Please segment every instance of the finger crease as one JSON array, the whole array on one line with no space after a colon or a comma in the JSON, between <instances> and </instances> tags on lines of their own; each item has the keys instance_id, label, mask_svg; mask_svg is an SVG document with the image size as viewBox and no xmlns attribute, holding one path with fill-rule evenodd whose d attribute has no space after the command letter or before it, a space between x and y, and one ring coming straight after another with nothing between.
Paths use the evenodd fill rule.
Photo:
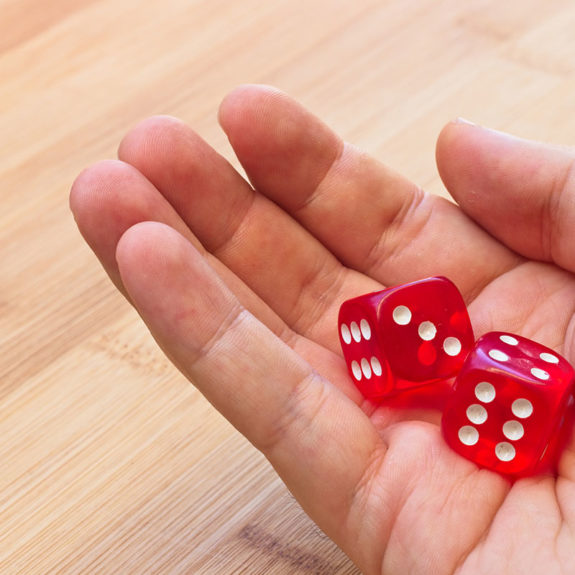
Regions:
<instances>
[{"instance_id":1,"label":"finger crease","mask_svg":"<svg viewBox=\"0 0 575 575\"><path fill-rule=\"evenodd\" d=\"M543 213L541 231L541 244L543 248L543 256L550 259L552 261L556 261L557 248L565 239L563 235L562 216L571 210L564 210L564 205L568 192L569 182L572 180L575 169L575 159L572 159L560 178L556 179L547 198L542 207Z\"/></svg>"},{"instance_id":2,"label":"finger crease","mask_svg":"<svg viewBox=\"0 0 575 575\"><path fill-rule=\"evenodd\" d=\"M255 206L258 196L252 189L249 202L248 200L241 213L237 214L236 220L233 226L229 225L226 229L222 230L221 239L217 244L210 246L210 251L216 256L227 248L238 235L243 226L248 219L248 217ZM235 210L230 209L230 213Z\"/></svg>"},{"instance_id":3,"label":"finger crease","mask_svg":"<svg viewBox=\"0 0 575 575\"><path fill-rule=\"evenodd\" d=\"M321 317L325 314L325 310L334 302L334 295L340 292L343 281L343 273L345 269L329 257L325 257L317 267L300 285L297 301L301 303L301 310L296 309L292 324L298 333L307 333L311 326L316 325ZM303 297L304 292L315 291Z\"/></svg>"},{"instance_id":4,"label":"finger crease","mask_svg":"<svg viewBox=\"0 0 575 575\"><path fill-rule=\"evenodd\" d=\"M326 181L327 181L339 164L348 146L345 142L340 142L340 144L333 159L324 173L321 177L311 193L305 197L305 198L298 207L294 208L293 212L294 216L300 212L305 210L319 198L323 194Z\"/></svg>"},{"instance_id":5,"label":"finger crease","mask_svg":"<svg viewBox=\"0 0 575 575\"><path fill-rule=\"evenodd\" d=\"M291 388L284 404L283 413L277 417L265 439L258 444L257 448L261 451L272 461L277 458L277 453L285 443L289 445L299 444L301 454L306 444L312 452L318 448L317 442L309 440L315 436L309 429L315 420L319 421L318 415L327 401L328 395L325 388L326 383L317 372L311 370ZM312 453L313 458L318 454ZM305 433L306 440L302 439Z\"/></svg>"},{"instance_id":6,"label":"finger crease","mask_svg":"<svg viewBox=\"0 0 575 575\"><path fill-rule=\"evenodd\" d=\"M409 202L404 202L390 219L389 224L383 226L384 232L376 241L365 258L364 270L373 270L381 266L383 262L387 262L398 256L410 243L416 239L431 217L432 211L431 207L423 214L421 209L428 196L421 188L416 187ZM398 232L409 223L413 223L415 214L421 215L422 220L405 233Z\"/></svg>"},{"instance_id":7,"label":"finger crease","mask_svg":"<svg viewBox=\"0 0 575 575\"><path fill-rule=\"evenodd\" d=\"M193 368L199 360L208 355L216 346L222 340L223 336L237 330L240 325L249 317L254 317L238 303L232 306L230 310L224 316L211 336L195 349L194 357L188 357L190 367Z\"/></svg>"}]
</instances>

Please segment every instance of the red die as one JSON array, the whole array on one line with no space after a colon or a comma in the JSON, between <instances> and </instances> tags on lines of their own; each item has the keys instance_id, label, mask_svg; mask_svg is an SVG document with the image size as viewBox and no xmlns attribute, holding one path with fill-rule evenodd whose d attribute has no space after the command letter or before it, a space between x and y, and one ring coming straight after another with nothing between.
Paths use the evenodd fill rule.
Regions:
<instances>
[{"instance_id":1,"label":"red die","mask_svg":"<svg viewBox=\"0 0 575 575\"><path fill-rule=\"evenodd\" d=\"M484 335L478 340L457 377L451 397L443 414L442 427L447 442L455 451L482 467L513 476L525 476L545 470L555 465L570 431L573 421L574 370L566 360L550 349L520 336L497 332Z\"/></svg>"},{"instance_id":2,"label":"red die","mask_svg":"<svg viewBox=\"0 0 575 575\"><path fill-rule=\"evenodd\" d=\"M357 386L367 398L376 399L394 392L453 377L457 374L474 342L473 332L463 298L453 283L442 277L435 277L361 296L344 302L339 313L339 334L343 352L350 374Z\"/></svg>"}]
</instances>

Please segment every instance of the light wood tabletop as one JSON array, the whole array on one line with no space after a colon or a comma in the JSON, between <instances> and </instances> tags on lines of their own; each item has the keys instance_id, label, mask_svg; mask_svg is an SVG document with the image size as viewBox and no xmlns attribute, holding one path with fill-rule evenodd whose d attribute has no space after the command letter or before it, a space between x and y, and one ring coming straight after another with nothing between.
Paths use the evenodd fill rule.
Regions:
<instances>
[{"instance_id":1,"label":"light wood tabletop","mask_svg":"<svg viewBox=\"0 0 575 575\"><path fill-rule=\"evenodd\" d=\"M567 144L574 142L575 40L575 4L570 0L378 0L294 1L170 0L142 2L131 0L0 0L0 574L102 573L107 574L227 574L358 573L346 556L312 524L264 458L225 421L162 355L135 312L115 290L78 233L68 207L69 186L83 167L114 155L122 135L139 120L158 113L181 117L237 166L216 118L218 103L236 85L247 82L273 84L302 102L344 137L434 193L445 194L433 159L435 140L443 125L458 116L527 137Z\"/></svg>"}]
</instances>

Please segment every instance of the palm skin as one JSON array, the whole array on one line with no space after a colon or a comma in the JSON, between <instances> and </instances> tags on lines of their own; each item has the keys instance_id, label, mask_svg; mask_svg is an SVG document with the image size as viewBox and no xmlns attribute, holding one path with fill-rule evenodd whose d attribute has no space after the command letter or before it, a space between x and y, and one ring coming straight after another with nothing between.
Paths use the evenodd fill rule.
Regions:
<instances>
[{"instance_id":1,"label":"palm skin","mask_svg":"<svg viewBox=\"0 0 575 575\"><path fill-rule=\"evenodd\" d=\"M438 426L442 394L377 406L363 400L350 381L339 348L336 323L339 304L349 297L432 275L446 275L458 285L468 304L476 336L491 330L506 330L530 337L574 360L575 243L570 241L574 213L573 152L520 140L464 123L448 124L438 139L437 160L442 179L458 205L428 194L341 140L293 100L271 88L246 85L229 94L220 107L220 122L252 185L190 129L171 117L149 118L128 134L120 146L119 161L106 161L86 169L74 183L70 201L79 228L116 285L135 306L166 354L228 420L264 453L306 511L366 574L532 574L575 573L575 457L572 443L561 459L558 477L533 477L512 483L454 454L444 443Z\"/></svg>"}]
</instances>

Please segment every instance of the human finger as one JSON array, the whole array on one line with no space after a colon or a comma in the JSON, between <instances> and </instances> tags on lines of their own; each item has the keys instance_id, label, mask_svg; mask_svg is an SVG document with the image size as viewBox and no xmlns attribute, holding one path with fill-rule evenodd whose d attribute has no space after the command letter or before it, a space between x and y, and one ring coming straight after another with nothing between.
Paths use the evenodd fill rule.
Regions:
<instances>
[{"instance_id":1,"label":"human finger","mask_svg":"<svg viewBox=\"0 0 575 575\"><path fill-rule=\"evenodd\" d=\"M346 269L326 247L275 203L252 188L227 161L190 128L174 118L156 117L143 121L124 139L120 148L120 157L144 175L162 195L210 254L219 260L237 276L283 320L293 331L320 342L334 350L339 349L336 325L338 309L342 301L359 293L375 291L383 287L380 283L357 272Z\"/></svg>"},{"instance_id":2,"label":"human finger","mask_svg":"<svg viewBox=\"0 0 575 575\"><path fill-rule=\"evenodd\" d=\"M81 234L91 248L118 289L127 296L120 275L116 258L117 244L124 233L135 224L147 221L154 221L166 224L180 233L200 251L234 291L240 301L275 333L282 333L287 338L291 332L280 318L245 285L240 279L209 253L205 249L170 203L159 192L152 183L135 168L127 163L115 160L105 160L86 168L74 181L70 194L70 206Z\"/></svg>"},{"instance_id":3,"label":"human finger","mask_svg":"<svg viewBox=\"0 0 575 575\"><path fill-rule=\"evenodd\" d=\"M118 244L117 255L122 281L141 315L165 353L224 416L265 454L305 509L335 541L349 549L348 515L355 491L369 467L385 456L386 447L368 417L349 399L321 376L293 350L274 335L239 303L203 257L184 237L165 225L149 222L136 225L126 232Z\"/></svg>"},{"instance_id":4,"label":"human finger","mask_svg":"<svg viewBox=\"0 0 575 575\"><path fill-rule=\"evenodd\" d=\"M518 264L518 258L478 227L453 204L439 197L428 194L401 176L340 139L324 124L292 99L275 89L259 86L242 86L227 96L220 109L220 122L254 187L281 206L315 236L347 266L365 273L383 284L399 284L425 276L441 274L451 277L469 300L495 277Z\"/></svg>"},{"instance_id":5,"label":"human finger","mask_svg":"<svg viewBox=\"0 0 575 575\"><path fill-rule=\"evenodd\" d=\"M455 122L446 126L438 139L436 156L439 171L448 190L465 212L487 231L510 248L526 257L554 263L570 271L575 271L575 244L570 240L575 222L575 173L573 169L575 152L571 149L530 141L464 122Z\"/></svg>"}]
</instances>

